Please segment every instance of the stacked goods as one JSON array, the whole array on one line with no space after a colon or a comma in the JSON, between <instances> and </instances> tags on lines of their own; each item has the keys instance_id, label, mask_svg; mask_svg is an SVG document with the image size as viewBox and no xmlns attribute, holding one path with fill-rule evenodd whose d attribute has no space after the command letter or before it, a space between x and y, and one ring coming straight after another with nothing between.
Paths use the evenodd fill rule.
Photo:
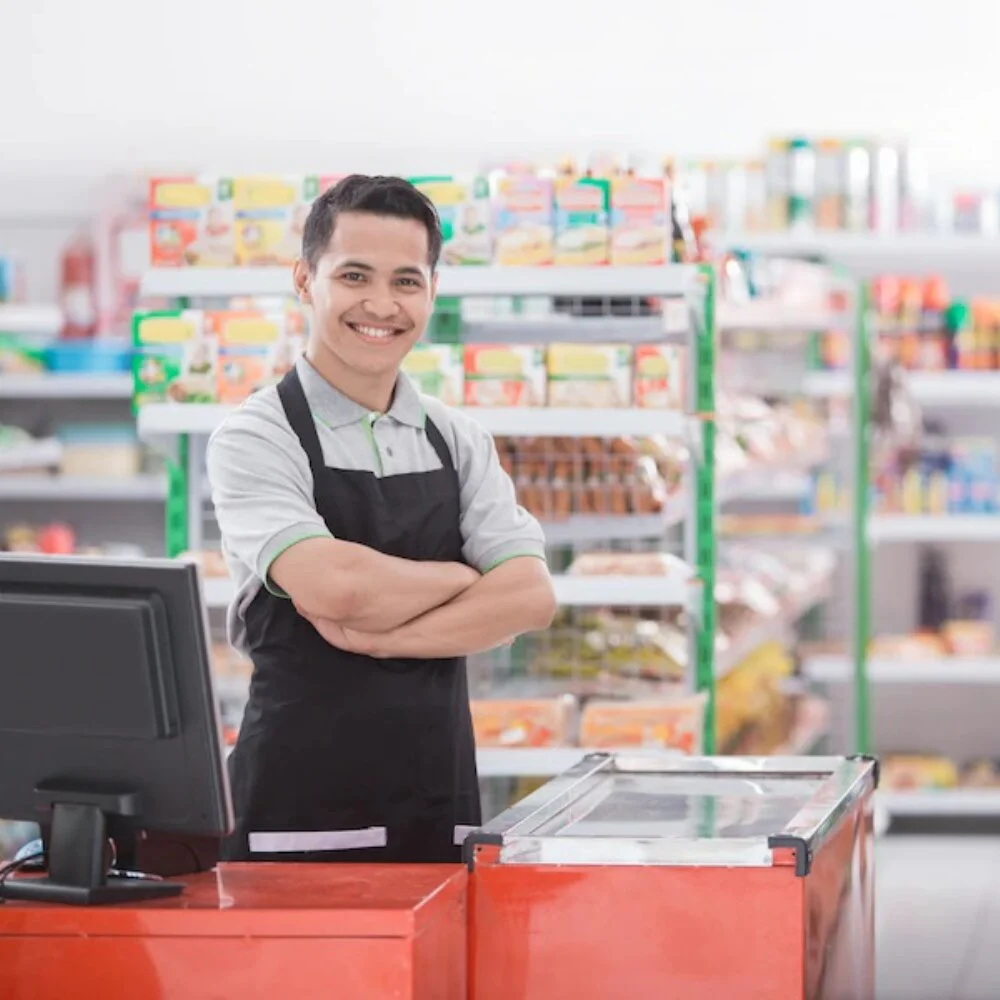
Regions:
<instances>
[{"instance_id":1,"label":"stacked goods","mask_svg":"<svg viewBox=\"0 0 1000 1000\"><path fill-rule=\"evenodd\" d=\"M685 452L682 444L663 438L533 438L497 438L497 447L501 463L515 483L519 503L541 520L556 521L575 515L618 515L659 513L677 492L685 462Z\"/></svg>"},{"instance_id":2,"label":"stacked goods","mask_svg":"<svg viewBox=\"0 0 1000 1000\"><path fill-rule=\"evenodd\" d=\"M578 703L571 695L552 698L491 699L473 700L472 713L476 742L479 747L540 747L573 745L578 721Z\"/></svg>"},{"instance_id":3,"label":"stacked goods","mask_svg":"<svg viewBox=\"0 0 1000 1000\"><path fill-rule=\"evenodd\" d=\"M726 753L756 754L780 744L786 740L794 720L794 704L783 691L783 684L793 673L793 663L780 643L769 643L759 648L742 663L718 681L716 691L717 744Z\"/></svg>"},{"instance_id":4,"label":"stacked goods","mask_svg":"<svg viewBox=\"0 0 1000 1000\"><path fill-rule=\"evenodd\" d=\"M970 761L962 765L946 757L932 755L890 754L881 758L880 788L887 791L906 792L937 791L955 789L1000 789L1000 762L987 759Z\"/></svg>"}]
</instances>

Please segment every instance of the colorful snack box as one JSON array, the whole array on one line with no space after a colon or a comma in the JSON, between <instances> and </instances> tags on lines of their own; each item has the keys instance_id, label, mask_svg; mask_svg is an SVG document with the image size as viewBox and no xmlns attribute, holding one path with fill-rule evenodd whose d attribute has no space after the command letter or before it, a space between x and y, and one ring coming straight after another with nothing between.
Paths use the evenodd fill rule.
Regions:
<instances>
[{"instance_id":1,"label":"colorful snack box","mask_svg":"<svg viewBox=\"0 0 1000 1000\"><path fill-rule=\"evenodd\" d=\"M683 404L684 370L685 355L683 348L675 345L643 344L635 346L634 383L634 404L640 408L667 409L679 409Z\"/></svg>"},{"instance_id":2,"label":"colorful snack box","mask_svg":"<svg viewBox=\"0 0 1000 1000\"><path fill-rule=\"evenodd\" d=\"M204 314L200 309L138 313L133 318L133 365L134 397L136 406L151 402L214 403L217 398L218 360L218 345L216 339L207 333Z\"/></svg>"},{"instance_id":3,"label":"colorful snack box","mask_svg":"<svg viewBox=\"0 0 1000 1000\"><path fill-rule=\"evenodd\" d=\"M404 360L401 368L416 384L420 392L436 398L450 406L462 406L464 401L465 370L464 350L461 345L445 344L417 344Z\"/></svg>"},{"instance_id":4,"label":"colorful snack box","mask_svg":"<svg viewBox=\"0 0 1000 1000\"><path fill-rule=\"evenodd\" d=\"M218 396L219 402L234 404L241 402L260 389L276 383L291 369L304 347L304 338L290 333L285 312L214 312L206 314L206 329L219 345Z\"/></svg>"},{"instance_id":5,"label":"colorful snack box","mask_svg":"<svg viewBox=\"0 0 1000 1000\"><path fill-rule=\"evenodd\" d=\"M180 178L154 179L150 181L149 206L151 263L155 267L226 267L235 264L233 186L232 179L225 177L201 176Z\"/></svg>"},{"instance_id":6,"label":"colorful snack box","mask_svg":"<svg viewBox=\"0 0 1000 1000\"><path fill-rule=\"evenodd\" d=\"M541 747L567 745L572 741L572 731L576 716L576 702L571 695L553 699L473 700L471 707L476 744L481 747Z\"/></svg>"},{"instance_id":7,"label":"colorful snack box","mask_svg":"<svg viewBox=\"0 0 1000 1000\"><path fill-rule=\"evenodd\" d=\"M467 345L465 349L465 405L470 406L488 406L492 407L513 406L544 406L546 401L546 370L544 349L537 346L507 345Z\"/></svg>"},{"instance_id":8,"label":"colorful snack box","mask_svg":"<svg viewBox=\"0 0 1000 1000\"><path fill-rule=\"evenodd\" d=\"M632 346L615 344L599 345L564 343L552 345L548 351L548 391L549 405L557 407L628 407L632 401L633 351Z\"/></svg>"},{"instance_id":9,"label":"colorful snack box","mask_svg":"<svg viewBox=\"0 0 1000 1000\"><path fill-rule=\"evenodd\" d=\"M639 701L621 702L593 700L588 703L583 712L580 725L580 746L594 748L639 747L671 748L689 754L700 753L703 742L706 696L704 692L696 695L658 701Z\"/></svg>"},{"instance_id":10,"label":"colorful snack box","mask_svg":"<svg viewBox=\"0 0 1000 1000\"><path fill-rule=\"evenodd\" d=\"M443 238L442 263L452 265L479 265L492 263L491 211L488 180L482 177L465 180L447 176L411 178L411 182L434 203L440 219Z\"/></svg>"},{"instance_id":11,"label":"colorful snack box","mask_svg":"<svg viewBox=\"0 0 1000 1000\"><path fill-rule=\"evenodd\" d=\"M496 263L503 265L552 265L554 258L554 226L552 184L550 179L528 175L501 175L494 176L493 184L494 222Z\"/></svg>"},{"instance_id":12,"label":"colorful snack box","mask_svg":"<svg viewBox=\"0 0 1000 1000\"><path fill-rule=\"evenodd\" d=\"M238 264L248 266L288 266L300 255L305 222L313 202L320 192L320 177L291 175L287 176L258 176L236 177L233 189L236 257Z\"/></svg>"},{"instance_id":13,"label":"colorful snack box","mask_svg":"<svg viewBox=\"0 0 1000 1000\"><path fill-rule=\"evenodd\" d=\"M610 262L610 230L609 225L610 183L605 179L586 177L565 176L557 178L555 185L555 249L554 262L558 265L602 265Z\"/></svg>"},{"instance_id":14,"label":"colorful snack box","mask_svg":"<svg viewBox=\"0 0 1000 1000\"><path fill-rule=\"evenodd\" d=\"M663 178L638 178L631 175L615 176L611 181L611 263L617 265L662 265L669 259L667 190Z\"/></svg>"}]
</instances>

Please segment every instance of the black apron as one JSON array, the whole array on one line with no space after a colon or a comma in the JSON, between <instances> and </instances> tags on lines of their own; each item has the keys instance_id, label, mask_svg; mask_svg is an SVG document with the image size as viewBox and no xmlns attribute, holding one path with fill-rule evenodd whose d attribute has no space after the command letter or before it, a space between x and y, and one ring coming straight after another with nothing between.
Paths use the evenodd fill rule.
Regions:
<instances>
[{"instance_id":1,"label":"black apron","mask_svg":"<svg viewBox=\"0 0 1000 1000\"><path fill-rule=\"evenodd\" d=\"M460 861L463 829L480 825L481 817L465 658L379 660L331 647L287 599L275 597L262 587L245 613L248 644L254 667L248 704L229 768L237 829L222 847L225 860L443 863ZM315 507L336 539L359 543L389 555L423 561L463 561L458 477L445 441L429 418L424 429L442 464L441 470L380 478L369 472L326 468L315 424L296 370L281 381L278 392L288 420L307 456L313 474Z\"/></svg>"}]
</instances>

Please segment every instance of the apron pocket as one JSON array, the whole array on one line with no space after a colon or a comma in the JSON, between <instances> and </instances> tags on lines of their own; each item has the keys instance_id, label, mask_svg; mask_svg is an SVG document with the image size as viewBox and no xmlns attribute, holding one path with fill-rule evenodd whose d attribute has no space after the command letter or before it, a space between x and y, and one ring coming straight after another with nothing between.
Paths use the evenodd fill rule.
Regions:
<instances>
[{"instance_id":1,"label":"apron pocket","mask_svg":"<svg viewBox=\"0 0 1000 1000\"><path fill-rule=\"evenodd\" d=\"M387 831L385 827L370 827L365 829L321 831L280 831L252 832L248 834L248 846L251 854L301 853L387 847Z\"/></svg>"}]
</instances>

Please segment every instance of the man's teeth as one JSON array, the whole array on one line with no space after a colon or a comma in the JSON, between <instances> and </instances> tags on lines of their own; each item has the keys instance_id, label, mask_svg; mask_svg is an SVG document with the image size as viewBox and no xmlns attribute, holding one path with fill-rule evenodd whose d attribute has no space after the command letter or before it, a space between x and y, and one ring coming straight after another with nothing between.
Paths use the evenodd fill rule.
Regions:
<instances>
[{"instance_id":1,"label":"man's teeth","mask_svg":"<svg viewBox=\"0 0 1000 1000\"><path fill-rule=\"evenodd\" d=\"M395 331L391 329L376 328L358 325L356 328L362 335L373 338L384 339L391 337Z\"/></svg>"}]
</instances>

